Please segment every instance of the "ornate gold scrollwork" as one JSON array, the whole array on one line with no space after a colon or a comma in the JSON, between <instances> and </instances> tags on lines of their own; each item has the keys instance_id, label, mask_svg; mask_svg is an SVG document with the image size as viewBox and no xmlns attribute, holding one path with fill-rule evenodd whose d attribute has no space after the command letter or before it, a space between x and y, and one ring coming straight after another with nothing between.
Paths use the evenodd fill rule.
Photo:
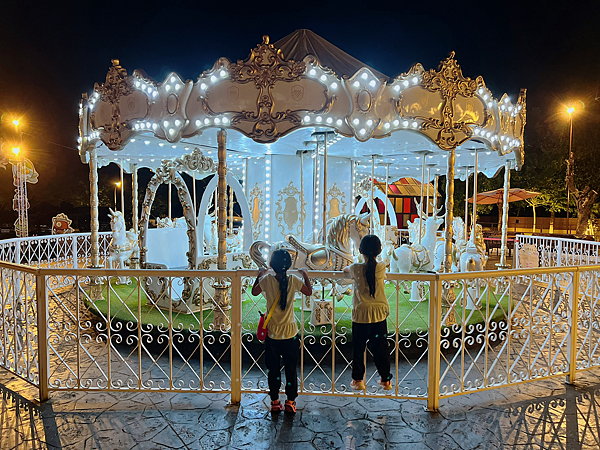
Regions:
<instances>
[{"instance_id":1,"label":"ornate gold scrollwork","mask_svg":"<svg viewBox=\"0 0 600 450\"><path fill-rule=\"evenodd\" d=\"M302 199L300 190L290 181L289 185L279 191L278 198L276 202L277 208L275 212L275 216L282 233L284 235L288 233L296 234L300 234L301 229L301 225L299 221L301 216L301 210L307 203ZM287 225L287 231L285 228L284 224ZM294 225L296 225L295 230Z\"/></svg>"},{"instance_id":2,"label":"ornate gold scrollwork","mask_svg":"<svg viewBox=\"0 0 600 450\"><path fill-rule=\"evenodd\" d=\"M263 193L257 183L249 193L249 202L251 214L252 226L252 230L253 240L259 239L262 230L263 206Z\"/></svg>"},{"instance_id":3,"label":"ornate gold scrollwork","mask_svg":"<svg viewBox=\"0 0 600 450\"><path fill-rule=\"evenodd\" d=\"M328 208L328 213L327 220L332 219L340 215L347 213L346 209L347 205L344 194L338 187L336 183L334 183L327 193L327 198L329 203Z\"/></svg>"},{"instance_id":4,"label":"ornate gold scrollwork","mask_svg":"<svg viewBox=\"0 0 600 450\"><path fill-rule=\"evenodd\" d=\"M472 129L465 121L456 121L454 115L455 101L458 96L469 98L474 96L478 87L485 86L482 77L478 77L474 80L463 76L461 68L454 58L455 53L451 52L448 58L442 61L437 71L433 68L425 72L420 64L413 66L409 74L420 73L421 79L421 86L431 92L439 92L442 100L441 111L442 118L420 117L413 117L408 119L419 119L423 130L433 129L439 131L433 139L442 150L452 150L467 140L472 137ZM401 99L396 102L396 108L399 114L401 113ZM480 126L485 127L488 119L487 109L483 122Z\"/></svg>"},{"instance_id":5,"label":"ornate gold scrollwork","mask_svg":"<svg viewBox=\"0 0 600 450\"><path fill-rule=\"evenodd\" d=\"M306 72L306 63L302 61L285 60L281 51L269 43L269 36L263 36L263 42L253 49L247 60L229 64L221 60L217 63L228 71L228 78L234 83L241 84L254 83L258 91L255 111L213 111L209 105L210 91L205 97L199 98L203 111L210 116L217 116L223 113L232 113L231 126L237 129L256 141L262 143L274 142L280 137L292 131L302 125L301 113L308 113L322 114L330 111L336 98L335 96L328 96L326 86L323 91L324 105L320 110L309 110L301 109L297 110L287 109L275 112L275 100L273 96L273 88L277 82L297 83ZM227 95L231 98L237 100L240 90L233 86L228 89ZM238 126L243 122L253 123L252 130ZM283 127L283 131L278 130L278 123L289 122L292 126ZM297 97L299 93L298 89L291 94Z\"/></svg>"},{"instance_id":6,"label":"ornate gold scrollwork","mask_svg":"<svg viewBox=\"0 0 600 450\"><path fill-rule=\"evenodd\" d=\"M122 97L132 94L134 91L133 79L127 75L127 71L119 65L119 59L112 60L112 65L107 74L105 83L99 84L95 82L94 89L100 96L100 100L108 103L112 106L111 123L103 125L104 131L104 135L108 137L106 141L103 135L103 140L109 149L114 150L118 149L121 145L124 139L123 133L127 130L127 123L121 121L121 116L119 104ZM97 128L94 123L96 113L92 113L91 120L94 128Z\"/></svg>"},{"instance_id":7,"label":"ornate gold scrollwork","mask_svg":"<svg viewBox=\"0 0 600 450\"><path fill-rule=\"evenodd\" d=\"M233 255L232 260L235 261L241 261L243 268L246 269L257 268L256 264L255 264L248 253L239 253L241 254L237 254Z\"/></svg>"}]
</instances>

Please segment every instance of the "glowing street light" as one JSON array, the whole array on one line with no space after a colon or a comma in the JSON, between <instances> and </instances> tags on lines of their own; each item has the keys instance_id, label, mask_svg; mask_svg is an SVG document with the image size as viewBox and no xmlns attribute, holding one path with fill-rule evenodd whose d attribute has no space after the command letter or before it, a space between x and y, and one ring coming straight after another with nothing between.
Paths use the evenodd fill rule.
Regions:
<instances>
[{"instance_id":1,"label":"glowing street light","mask_svg":"<svg viewBox=\"0 0 600 450\"><path fill-rule=\"evenodd\" d=\"M13 146L12 151L15 155L16 156L18 156L21 150L20 147L14 147Z\"/></svg>"},{"instance_id":2,"label":"glowing street light","mask_svg":"<svg viewBox=\"0 0 600 450\"><path fill-rule=\"evenodd\" d=\"M573 127L573 113L575 112L575 108L572 106L565 108L569 116L570 127L569 148L569 157L567 171L567 178L573 174L574 167L574 163L572 149ZM567 182L567 234L570 234L569 211L570 207L570 191L569 182Z\"/></svg>"},{"instance_id":3,"label":"glowing street light","mask_svg":"<svg viewBox=\"0 0 600 450\"><path fill-rule=\"evenodd\" d=\"M11 122L13 123L15 127L18 127L20 123L20 120L19 119L15 119Z\"/></svg>"}]
</instances>

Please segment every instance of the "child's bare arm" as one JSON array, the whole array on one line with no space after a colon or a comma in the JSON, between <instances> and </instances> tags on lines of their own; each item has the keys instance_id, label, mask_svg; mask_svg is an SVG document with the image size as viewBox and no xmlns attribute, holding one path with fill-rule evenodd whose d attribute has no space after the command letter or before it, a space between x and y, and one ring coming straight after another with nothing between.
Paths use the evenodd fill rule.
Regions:
<instances>
[{"instance_id":1,"label":"child's bare arm","mask_svg":"<svg viewBox=\"0 0 600 450\"><path fill-rule=\"evenodd\" d=\"M313 289L312 291L312 286L309 278L307 272L306 268L302 268L298 270L302 275L304 280L304 284L301 289L301 293L308 296L312 295Z\"/></svg>"},{"instance_id":2,"label":"child's bare arm","mask_svg":"<svg viewBox=\"0 0 600 450\"><path fill-rule=\"evenodd\" d=\"M251 292L253 296L255 296L259 295L262 291L262 289L259 283L260 282L260 278L267 272L267 268L262 267L258 269L257 277L252 288Z\"/></svg>"}]
</instances>

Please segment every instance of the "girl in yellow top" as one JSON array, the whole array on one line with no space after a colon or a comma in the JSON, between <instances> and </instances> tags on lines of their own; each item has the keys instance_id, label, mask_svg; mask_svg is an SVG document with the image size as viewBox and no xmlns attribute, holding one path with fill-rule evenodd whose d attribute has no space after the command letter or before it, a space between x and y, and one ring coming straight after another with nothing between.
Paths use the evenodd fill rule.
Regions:
<instances>
[{"instance_id":1,"label":"girl in yellow top","mask_svg":"<svg viewBox=\"0 0 600 450\"><path fill-rule=\"evenodd\" d=\"M303 277L304 281L293 275L287 276L287 270L291 265L291 256L286 250L275 250L271 257L270 265L276 275L268 273L266 268L260 268L252 290L252 295L257 296L263 291L267 302L267 311L270 311L274 303L278 302L268 324L268 334L265 341L265 360L267 369L269 390L271 401L271 411L278 412L282 410L283 406L279 400L279 392L281 385L281 358L285 367L286 385L285 390L287 398L285 402L285 412L296 413L295 399L297 395L297 362L299 354L299 341L297 337L298 330L293 305L295 294L298 290L308 296L312 295L312 287L305 268L299 270Z\"/></svg>"},{"instance_id":2,"label":"girl in yellow top","mask_svg":"<svg viewBox=\"0 0 600 450\"><path fill-rule=\"evenodd\" d=\"M343 269L354 281L352 320L353 362L351 387L356 390L365 390L363 378L365 373L364 356L367 340L369 341L375 364L381 377L378 384L382 386L384 390L392 389L387 335L387 327L386 320L389 314L389 306L385 292L385 262L376 262L376 258L382 251L380 239L374 235L366 235L361 241L359 249L366 262L353 264Z\"/></svg>"}]
</instances>

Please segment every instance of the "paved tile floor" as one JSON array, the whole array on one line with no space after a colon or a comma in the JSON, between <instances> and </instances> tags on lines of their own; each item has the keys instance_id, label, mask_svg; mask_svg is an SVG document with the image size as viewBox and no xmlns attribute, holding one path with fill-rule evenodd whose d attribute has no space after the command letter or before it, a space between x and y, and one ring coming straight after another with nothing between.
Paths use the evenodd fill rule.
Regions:
<instances>
[{"instance_id":1,"label":"paved tile floor","mask_svg":"<svg viewBox=\"0 0 600 450\"><path fill-rule=\"evenodd\" d=\"M298 412L294 417L284 414L272 415L267 409L267 395L245 395L240 406L229 406L227 395L163 394L53 393L50 401L40 405L29 400L36 397L36 391L7 372L0 371L0 446L1 450L18 449L243 449L405 449L600 449L600 373L586 372L573 387L556 379L442 400L440 414L431 414L424 411L422 402L386 399L303 396L298 397Z\"/></svg>"}]
</instances>

